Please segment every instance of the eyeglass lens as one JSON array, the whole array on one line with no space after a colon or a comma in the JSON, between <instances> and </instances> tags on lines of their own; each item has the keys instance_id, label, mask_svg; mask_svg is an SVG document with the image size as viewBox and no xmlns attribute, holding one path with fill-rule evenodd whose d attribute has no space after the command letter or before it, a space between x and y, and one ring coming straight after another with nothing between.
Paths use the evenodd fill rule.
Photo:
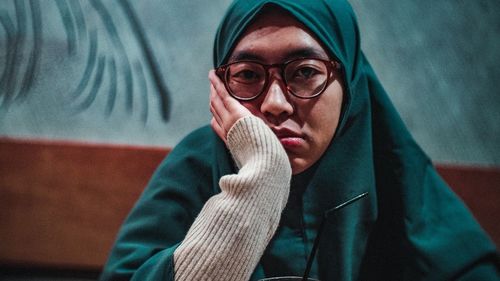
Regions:
<instances>
[{"instance_id":1,"label":"eyeglass lens","mask_svg":"<svg viewBox=\"0 0 500 281\"><path fill-rule=\"evenodd\" d=\"M289 62L285 66L282 75L288 89L293 94L297 96L306 98L315 96L325 89L328 79L328 69L324 61L313 59L302 59ZM226 74L226 80L232 94L243 99L250 99L260 94L268 83L269 76L264 65L254 62L238 62L229 65Z\"/></svg>"}]
</instances>

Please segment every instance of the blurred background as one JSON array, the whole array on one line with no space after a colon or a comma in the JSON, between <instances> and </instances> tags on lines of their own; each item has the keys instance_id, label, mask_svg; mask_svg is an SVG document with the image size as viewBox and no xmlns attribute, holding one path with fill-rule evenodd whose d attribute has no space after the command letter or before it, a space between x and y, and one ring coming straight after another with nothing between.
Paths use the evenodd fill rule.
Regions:
<instances>
[{"instance_id":1,"label":"blurred background","mask_svg":"<svg viewBox=\"0 0 500 281\"><path fill-rule=\"evenodd\" d=\"M192 130L209 123L207 72L212 66L212 46L215 30L230 0L188 1L154 0L143 1L121 0L1 0L0 6L0 224L6 227L0 229L0 252L0 280L55 280L93 280L102 264L113 237L96 246L103 254L70 260L86 249L77 239L51 257L47 253L62 243L54 232L61 210L89 210L89 204L102 203L91 207L99 210L83 218L89 231L85 239L99 240L100 217L114 221L108 232L113 234L157 164L180 139ZM421 146L436 164L446 167L464 167L497 175L500 165L500 55L500 2L496 0L394 0L374 1L350 0L359 20L363 49L407 126ZM44 237L41 243L50 250L30 250L26 244L33 236ZM58 232L68 236L81 234L81 224L75 224ZM116 196L121 190L126 198L127 203L117 202ZM116 185L120 181L130 184L129 190ZM131 183L126 177L136 175L141 179ZM500 186L486 177L487 184L495 185L497 194ZM61 220L75 222L75 218L65 217ZM101 206L108 206L111 211L104 212ZM495 195L491 203L500 203ZM78 213L76 221L83 221Z\"/></svg>"}]
</instances>

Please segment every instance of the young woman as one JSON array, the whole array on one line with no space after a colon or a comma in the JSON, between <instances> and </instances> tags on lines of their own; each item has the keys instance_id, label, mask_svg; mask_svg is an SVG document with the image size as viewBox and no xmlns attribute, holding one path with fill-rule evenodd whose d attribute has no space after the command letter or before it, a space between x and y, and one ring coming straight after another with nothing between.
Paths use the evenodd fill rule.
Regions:
<instances>
[{"instance_id":1,"label":"young woman","mask_svg":"<svg viewBox=\"0 0 500 281\"><path fill-rule=\"evenodd\" d=\"M214 54L215 69L210 72L210 109L213 115L211 125L197 130L183 140L161 165L124 224L102 275L103 280L257 280L264 277L302 275L323 217L327 214L316 257L313 261L309 276L324 280L497 280L496 249L465 208L437 174L430 161L410 136L361 50L356 22L351 7L344 1L241 0L232 3L216 35ZM366 191L368 196L334 213L328 211L336 206Z\"/></svg>"}]
</instances>

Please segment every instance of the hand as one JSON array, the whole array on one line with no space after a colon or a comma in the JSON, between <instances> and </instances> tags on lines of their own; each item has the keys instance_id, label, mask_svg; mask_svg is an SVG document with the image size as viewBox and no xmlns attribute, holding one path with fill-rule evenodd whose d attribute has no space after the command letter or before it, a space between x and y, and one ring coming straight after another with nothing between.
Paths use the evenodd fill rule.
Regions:
<instances>
[{"instance_id":1,"label":"hand","mask_svg":"<svg viewBox=\"0 0 500 281\"><path fill-rule=\"evenodd\" d=\"M246 108L237 100L230 96L226 89L224 84L215 73L215 70L210 70L209 74L210 86L210 110L213 116L211 120L211 126L218 136L226 143L227 133L232 126L241 118L251 115L251 112Z\"/></svg>"}]
</instances>

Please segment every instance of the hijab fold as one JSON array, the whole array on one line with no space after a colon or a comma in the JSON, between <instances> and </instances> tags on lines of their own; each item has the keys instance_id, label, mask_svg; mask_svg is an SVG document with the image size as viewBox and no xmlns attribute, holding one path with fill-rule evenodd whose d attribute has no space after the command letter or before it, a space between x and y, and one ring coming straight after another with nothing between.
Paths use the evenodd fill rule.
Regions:
<instances>
[{"instance_id":1,"label":"hijab fold","mask_svg":"<svg viewBox=\"0 0 500 281\"><path fill-rule=\"evenodd\" d=\"M308 28L322 44L332 59L340 61L344 74L344 102L338 128L333 140L311 174L307 188L317 190L304 206L319 214L346 200L364 192L369 191L369 198L359 202L335 216L327 226L328 237L324 237L318 255L320 278L326 280L417 280L424 277L430 280L444 280L456 274L472 260L497 252L493 245L460 201L450 190L436 172L430 160L413 139L391 102L360 47L359 29L353 10L347 1L341 0L328 1L294 0L239 0L230 6L216 34L214 46L214 67L226 63L233 49L245 30L264 7L284 9ZM464 242L470 239L478 242L472 246ZM458 232L463 236L459 239L453 239ZM461 252L456 255L449 255L450 251Z\"/></svg>"}]
</instances>

